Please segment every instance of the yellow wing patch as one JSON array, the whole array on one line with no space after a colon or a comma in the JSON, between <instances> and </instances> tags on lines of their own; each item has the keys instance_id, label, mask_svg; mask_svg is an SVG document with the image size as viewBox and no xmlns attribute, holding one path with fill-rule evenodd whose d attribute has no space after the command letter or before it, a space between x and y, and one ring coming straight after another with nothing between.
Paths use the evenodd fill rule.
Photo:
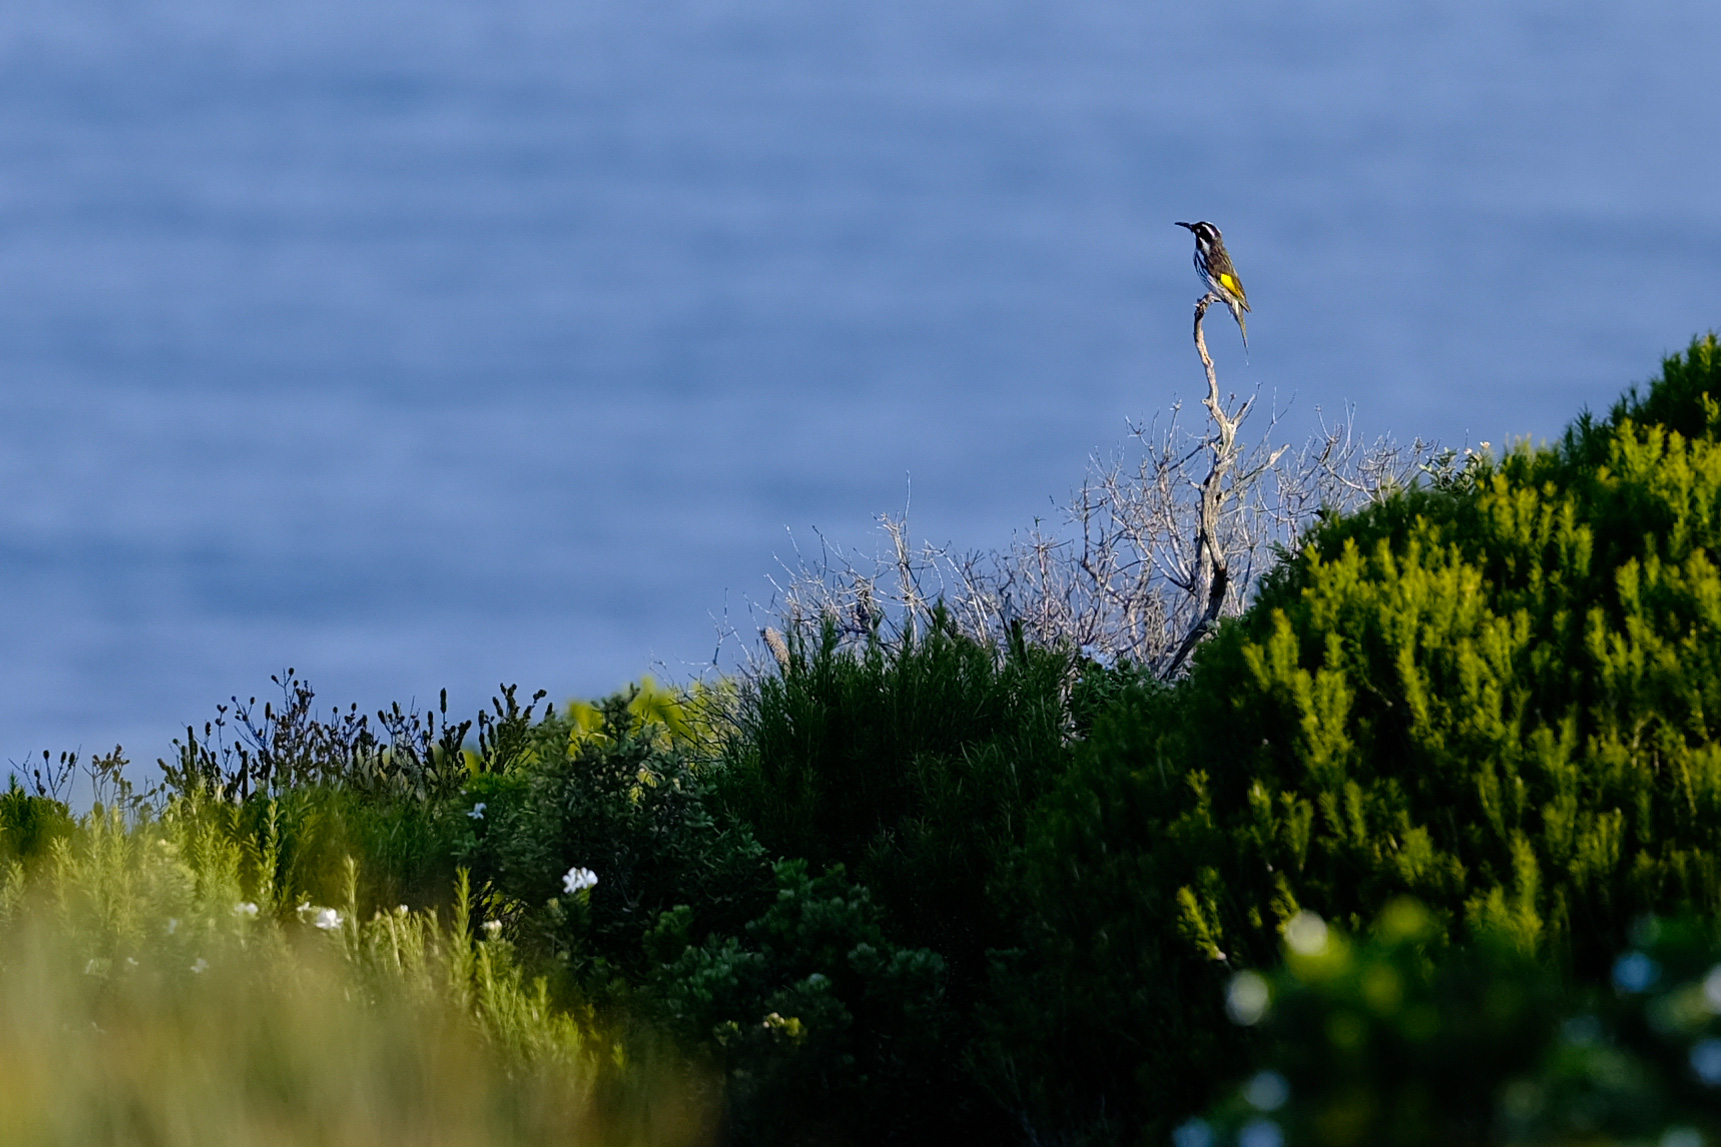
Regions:
<instances>
[{"instance_id":1,"label":"yellow wing patch","mask_svg":"<svg viewBox=\"0 0 1721 1147\"><path fill-rule=\"evenodd\" d=\"M1241 296L1242 290L1239 280L1233 275L1226 273L1221 273L1217 277L1222 286L1233 293Z\"/></svg>"}]
</instances>

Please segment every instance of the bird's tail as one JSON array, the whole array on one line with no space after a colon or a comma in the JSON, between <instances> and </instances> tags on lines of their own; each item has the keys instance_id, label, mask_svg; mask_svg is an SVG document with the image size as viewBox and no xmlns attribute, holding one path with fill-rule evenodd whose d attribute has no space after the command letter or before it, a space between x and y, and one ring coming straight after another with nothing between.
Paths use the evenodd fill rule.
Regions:
<instances>
[{"instance_id":1,"label":"bird's tail","mask_svg":"<svg viewBox=\"0 0 1721 1147\"><path fill-rule=\"evenodd\" d=\"M1230 302L1229 308L1239 328L1247 358L1248 346L1246 324L1243 314L1243 309L1236 302Z\"/></svg>"}]
</instances>

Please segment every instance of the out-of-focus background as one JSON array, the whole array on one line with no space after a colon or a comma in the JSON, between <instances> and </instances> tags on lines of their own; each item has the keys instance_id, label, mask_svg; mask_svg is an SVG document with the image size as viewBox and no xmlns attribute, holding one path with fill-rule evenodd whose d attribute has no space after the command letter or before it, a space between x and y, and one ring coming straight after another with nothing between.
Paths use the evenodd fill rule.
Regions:
<instances>
[{"instance_id":1,"label":"out-of-focus background","mask_svg":"<svg viewBox=\"0 0 1721 1147\"><path fill-rule=\"evenodd\" d=\"M1212 328L1224 380L1288 404L1287 440L1353 401L1363 429L1461 444L1549 436L1721 320L1721 151L1713 146L1721 7L1694 0L1613 5L1563 0L1164 4L1127 0L93 0L11 0L0 9L0 761L48 748L164 753L175 730L292 664L329 700L482 703L501 680L562 695L603 693L646 671L686 676L711 661L723 613L744 632L794 540L873 547L872 515L910 505L915 534L962 548L1002 545L1080 483L1086 459L1202 383L1187 327L1197 287L1182 219L1220 224L1255 305L1247 365L1232 330Z\"/></svg>"}]
</instances>

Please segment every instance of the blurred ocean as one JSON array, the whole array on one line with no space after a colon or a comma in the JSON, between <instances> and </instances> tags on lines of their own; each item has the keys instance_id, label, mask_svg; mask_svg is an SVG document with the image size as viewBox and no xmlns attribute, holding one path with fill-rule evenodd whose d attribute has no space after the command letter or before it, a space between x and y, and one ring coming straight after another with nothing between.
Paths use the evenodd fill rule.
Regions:
<instances>
[{"instance_id":1,"label":"blurred ocean","mask_svg":"<svg viewBox=\"0 0 1721 1147\"><path fill-rule=\"evenodd\" d=\"M905 506L918 535L967 547L1003 544L1078 484L1088 455L1121 447L1127 427L1200 388L1187 322L1198 291L1180 218L1220 223L1254 304L1249 364L1228 329L1214 338L1225 382L1291 402L1285 437L1353 401L1364 429L1469 443L1549 436L1721 320L1721 151L1715 145L1721 7L1705 0L1420 0L1169 4L1105 0L9 0L0 10L0 758L118 742L151 761L179 728L292 664L330 701L481 704L500 681L589 696L648 671L684 676L710 661L724 610L743 628L794 539L873 547L872 515Z\"/></svg>"}]
</instances>

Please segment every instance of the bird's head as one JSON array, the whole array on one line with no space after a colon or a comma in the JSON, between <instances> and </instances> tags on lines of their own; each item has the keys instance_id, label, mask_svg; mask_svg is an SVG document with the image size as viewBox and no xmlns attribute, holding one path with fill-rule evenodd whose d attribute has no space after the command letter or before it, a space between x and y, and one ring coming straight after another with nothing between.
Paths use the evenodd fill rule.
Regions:
<instances>
[{"instance_id":1,"label":"bird's head","mask_svg":"<svg viewBox=\"0 0 1721 1147\"><path fill-rule=\"evenodd\" d=\"M1219 229L1208 221L1201 221L1196 223L1178 222L1175 225L1188 229L1198 238L1210 243L1220 239Z\"/></svg>"}]
</instances>

